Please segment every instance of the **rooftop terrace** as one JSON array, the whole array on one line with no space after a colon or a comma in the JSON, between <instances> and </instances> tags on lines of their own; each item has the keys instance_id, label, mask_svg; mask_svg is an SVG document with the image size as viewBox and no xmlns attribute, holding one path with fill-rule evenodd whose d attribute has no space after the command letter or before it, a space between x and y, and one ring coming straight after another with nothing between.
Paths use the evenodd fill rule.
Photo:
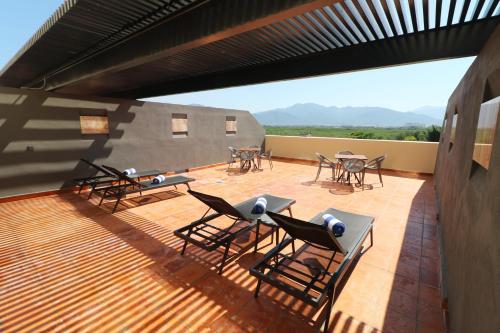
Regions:
<instances>
[{"instance_id":1,"label":"rooftop terrace","mask_svg":"<svg viewBox=\"0 0 500 333\"><path fill-rule=\"evenodd\" d=\"M258 300L252 296L257 280L248 273L249 267L271 248L268 238L261 242L258 255L249 251L238 256L228 265L221 277L217 274L215 265L220 261L220 253L208 253L189 245L185 256L179 255L183 242L173 235L172 231L200 217L206 208L182 189L175 191L149 192L141 197L128 197L117 213L110 214L113 202L97 207L97 198L87 202L85 194L69 193L10 202L0 204L0 331L10 332L35 331L97 331L240 332L314 332L320 327L323 316L321 312L264 283ZM314 184L316 167L275 161L274 169L248 173L228 172L221 166L191 172L190 176L198 179L191 186L195 190L221 196L233 204L264 192L298 200L292 208L295 217L308 219L325 208L332 207L375 217L374 244L360 259L343 288L334 306L331 328L333 332L439 332L444 330L440 300L439 246L436 234L436 213L433 180L430 176L418 176L385 172L384 187L379 187L377 174L367 174L366 184L373 184L373 190L349 190L326 179L327 172Z\"/></svg>"}]
</instances>

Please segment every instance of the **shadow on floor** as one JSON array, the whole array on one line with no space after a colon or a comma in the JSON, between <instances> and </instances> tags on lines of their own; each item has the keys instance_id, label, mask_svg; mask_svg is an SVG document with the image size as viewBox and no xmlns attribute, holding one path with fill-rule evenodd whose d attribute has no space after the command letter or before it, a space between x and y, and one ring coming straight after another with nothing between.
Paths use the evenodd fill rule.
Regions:
<instances>
[{"instance_id":1,"label":"shadow on floor","mask_svg":"<svg viewBox=\"0 0 500 333\"><path fill-rule=\"evenodd\" d=\"M392 285L385 315L383 331L404 332L445 332L444 322L440 305L441 301L441 290L439 274L440 269L437 231L436 210L432 179L427 178L423 183L414 197L407 217L405 221L403 244L397 258L395 278Z\"/></svg>"},{"instance_id":2,"label":"shadow on floor","mask_svg":"<svg viewBox=\"0 0 500 333\"><path fill-rule=\"evenodd\" d=\"M168 190L166 191L156 192L124 199L122 199L117 207L116 212L150 204L165 200L173 199L185 195L185 194L176 190ZM100 207L104 209L108 212L112 211L115 205L115 200L106 200ZM87 194L83 193L84 197Z\"/></svg>"}]
</instances>

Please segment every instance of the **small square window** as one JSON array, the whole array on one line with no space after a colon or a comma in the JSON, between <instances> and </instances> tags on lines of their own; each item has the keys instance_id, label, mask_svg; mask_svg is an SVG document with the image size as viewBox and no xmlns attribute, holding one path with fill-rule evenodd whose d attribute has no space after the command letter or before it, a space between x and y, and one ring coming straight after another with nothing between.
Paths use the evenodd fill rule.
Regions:
<instances>
[{"instance_id":1,"label":"small square window","mask_svg":"<svg viewBox=\"0 0 500 333\"><path fill-rule=\"evenodd\" d=\"M447 119L447 115L445 115L442 126L441 130L440 141L442 142L444 139L446 132Z\"/></svg>"},{"instance_id":2,"label":"small square window","mask_svg":"<svg viewBox=\"0 0 500 333\"><path fill-rule=\"evenodd\" d=\"M497 124L499 109L500 111L500 97L498 97L482 104L481 104L474 146L473 156L473 160L487 170L489 167L492 150L492 146L494 141Z\"/></svg>"},{"instance_id":3,"label":"small square window","mask_svg":"<svg viewBox=\"0 0 500 333\"><path fill-rule=\"evenodd\" d=\"M172 116L172 134L174 138L187 137L188 135L188 123L187 114L173 113Z\"/></svg>"},{"instance_id":4,"label":"small square window","mask_svg":"<svg viewBox=\"0 0 500 333\"><path fill-rule=\"evenodd\" d=\"M235 116L226 116L226 135L236 135L237 131L237 121Z\"/></svg>"},{"instance_id":5,"label":"small square window","mask_svg":"<svg viewBox=\"0 0 500 333\"><path fill-rule=\"evenodd\" d=\"M450 136L450 142L454 143L456 138L456 130L458 119L458 113L455 112L454 116L453 114Z\"/></svg>"},{"instance_id":6,"label":"small square window","mask_svg":"<svg viewBox=\"0 0 500 333\"><path fill-rule=\"evenodd\" d=\"M81 134L87 135L98 134L109 134L109 126L108 117L106 116L84 115L80 115L80 120Z\"/></svg>"},{"instance_id":7,"label":"small square window","mask_svg":"<svg viewBox=\"0 0 500 333\"><path fill-rule=\"evenodd\" d=\"M458 120L458 116L459 116L457 111L456 109L454 114L453 114L451 126L450 135L449 151L450 151L455 143L456 137L456 131Z\"/></svg>"}]
</instances>

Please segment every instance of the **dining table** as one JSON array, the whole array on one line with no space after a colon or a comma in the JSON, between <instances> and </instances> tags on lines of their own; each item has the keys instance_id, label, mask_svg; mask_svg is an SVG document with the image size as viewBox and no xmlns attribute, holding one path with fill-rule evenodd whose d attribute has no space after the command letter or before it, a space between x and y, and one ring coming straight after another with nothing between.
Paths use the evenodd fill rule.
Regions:
<instances>
[{"instance_id":1,"label":"dining table","mask_svg":"<svg viewBox=\"0 0 500 333\"><path fill-rule=\"evenodd\" d=\"M349 155L351 154L335 154L335 158L338 160L347 159L353 159L364 160L368 160L368 159L365 155L359 154Z\"/></svg>"}]
</instances>

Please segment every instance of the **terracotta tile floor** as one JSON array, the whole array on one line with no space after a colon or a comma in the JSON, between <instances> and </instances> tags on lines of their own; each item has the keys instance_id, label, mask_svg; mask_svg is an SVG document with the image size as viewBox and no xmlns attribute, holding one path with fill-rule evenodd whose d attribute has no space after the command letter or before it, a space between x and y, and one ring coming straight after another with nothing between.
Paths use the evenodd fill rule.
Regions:
<instances>
[{"instance_id":1,"label":"terracotta tile floor","mask_svg":"<svg viewBox=\"0 0 500 333\"><path fill-rule=\"evenodd\" d=\"M137 332L213 332L317 332L323 318L322 309L314 309L265 284L258 299L252 298L256 280L248 274L248 268L270 248L268 239L261 242L259 254L243 253L228 265L223 276L216 275L216 265L221 257L220 253L208 253L188 245L185 257L179 255L182 242L172 234L173 230L201 216L204 211L203 205L180 188L178 192L165 191L125 200L126 205L113 215L109 213L111 202L102 207L97 207L97 198L88 202L83 194L71 193L0 204L0 332L40 331ZM330 184L326 170L317 184L312 182L316 171L315 167L276 161L274 169L244 174L226 172L222 166L189 173L198 180L192 185L193 189L221 196L234 203L265 192L298 200L293 209L295 217L307 219L326 208L331 207L374 216L376 220L374 229L375 245L362 256L337 299L332 316L331 331L336 332L443 332L440 307L439 262L432 178L405 177L392 173L384 174L385 188L375 183L379 178L373 174L367 175L367 183L373 183L373 189L363 191Z\"/></svg>"}]
</instances>

